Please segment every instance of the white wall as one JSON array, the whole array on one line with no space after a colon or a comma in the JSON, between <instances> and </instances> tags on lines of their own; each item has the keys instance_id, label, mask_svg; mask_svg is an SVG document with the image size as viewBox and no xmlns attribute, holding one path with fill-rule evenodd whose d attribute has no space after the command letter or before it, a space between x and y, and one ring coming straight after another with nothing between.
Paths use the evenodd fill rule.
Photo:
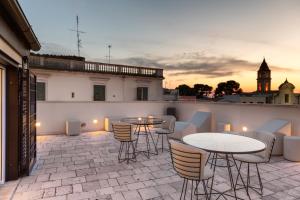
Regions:
<instances>
[{"instance_id":1,"label":"white wall","mask_svg":"<svg viewBox=\"0 0 300 200\"><path fill-rule=\"evenodd\" d=\"M243 104L219 103L191 102L150 102L152 101L145 102L134 101L130 102L37 102L37 121L41 123L41 127L37 127L38 134L50 134L65 133L65 121L69 119L77 119L87 124L86 128L83 131L103 130L104 120L104 116L116 116L133 117L164 114L167 107L176 107L179 120L188 120L197 111L207 111L212 112L212 130L215 130L216 124L218 122L230 122L234 131L241 131L243 126L248 127L248 130L253 130L259 127L266 122L273 119L284 119L292 121L292 135L300 135L300 106L267 105ZM97 119L99 122L97 125L93 124L93 119Z\"/></svg>"},{"instance_id":2,"label":"white wall","mask_svg":"<svg viewBox=\"0 0 300 200\"><path fill-rule=\"evenodd\" d=\"M34 69L33 71L37 76L37 81L42 81L46 83L46 101L93 101L93 85L98 84L106 86L106 101L132 101L136 100L137 92L137 87L148 87L148 96L150 101L158 100L162 100L163 96L162 79L158 78L150 78L137 77L121 76L105 74L89 73L75 72L66 72ZM71 93L74 92L75 96L73 99Z\"/></svg>"},{"instance_id":3,"label":"white wall","mask_svg":"<svg viewBox=\"0 0 300 200\"><path fill-rule=\"evenodd\" d=\"M187 120L192 116L194 112L199 111L205 111L212 112L212 130L215 130L217 122L230 122L234 131L241 131L243 126L246 126L250 130L254 130L259 127L266 122L273 119L283 119L288 120L292 122L292 135L300 135L300 106L294 105L288 105L251 104L243 104L221 103L213 103L181 102L176 102L175 105L180 120Z\"/></svg>"},{"instance_id":4,"label":"white wall","mask_svg":"<svg viewBox=\"0 0 300 200\"><path fill-rule=\"evenodd\" d=\"M37 134L60 134L65 133L65 121L72 119L79 120L84 123L86 123L86 127L81 131L90 131L103 130L104 126L104 117L109 116L139 117L151 115L162 115L170 103L165 102L153 102L149 101L145 102L137 101L131 102L37 102L37 122L41 122L41 126L37 128ZM94 124L93 122L94 118L98 120L98 124Z\"/></svg>"}]
</instances>

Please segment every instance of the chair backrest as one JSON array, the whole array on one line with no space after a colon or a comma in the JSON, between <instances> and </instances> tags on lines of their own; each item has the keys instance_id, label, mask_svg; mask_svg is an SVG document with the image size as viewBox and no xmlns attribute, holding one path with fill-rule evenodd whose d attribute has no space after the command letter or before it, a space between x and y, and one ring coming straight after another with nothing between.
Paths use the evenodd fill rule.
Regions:
<instances>
[{"instance_id":1,"label":"chair backrest","mask_svg":"<svg viewBox=\"0 0 300 200\"><path fill-rule=\"evenodd\" d=\"M192 124L197 127L199 127L200 126L210 118L211 118L211 112L202 112L199 111L195 113L189 121Z\"/></svg>"},{"instance_id":2,"label":"chair backrest","mask_svg":"<svg viewBox=\"0 0 300 200\"><path fill-rule=\"evenodd\" d=\"M164 121L161 126L163 129L167 129L171 132L173 133L174 131L176 119L174 116L169 115L167 116L163 116L162 118Z\"/></svg>"},{"instance_id":3,"label":"chair backrest","mask_svg":"<svg viewBox=\"0 0 300 200\"><path fill-rule=\"evenodd\" d=\"M266 147L265 151L258 153L258 154L262 156L266 161L267 163L270 160L272 152L276 138L277 137L273 134L269 132L263 131L257 131L256 134L255 139L259 140L260 141L265 143Z\"/></svg>"},{"instance_id":4,"label":"chair backrest","mask_svg":"<svg viewBox=\"0 0 300 200\"><path fill-rule=\"evenodd\" d=\"M117 122L112 124L113 134L114 132L114 138L120 141L130 141L132 138L132 133L131 135L132 129L131 124L130 124L123 122Z\"/></svg>"},{"instance_id":5,"label":"chair backrest","mask_svg":"<svg viewBox=\"0 0 300 200\"><path fill-rule=\"evenodd\" d=\"M178 141L173 140L169 140L170 148L170 152L172 160L172 163L175 170L181 177L186 178L192 180L201 180L204 175L204 168L208 157L206 152L202 150L182 143Z\"/></svg>"},{"instance_id":6,"label":"chair backrest","mask_svg":"<svg viewBox=\"0 0 300 200\"><path fill-rule=\"evenodd\" d=\"M274 119L274 120L269 121L264 124L264 125L257 129L257 131L265 131L273 133L280 131L280 129L285 128L283 127L287 126L291 124L289 121L285 120L278 119Z\"/></svg>"}]
</instances>

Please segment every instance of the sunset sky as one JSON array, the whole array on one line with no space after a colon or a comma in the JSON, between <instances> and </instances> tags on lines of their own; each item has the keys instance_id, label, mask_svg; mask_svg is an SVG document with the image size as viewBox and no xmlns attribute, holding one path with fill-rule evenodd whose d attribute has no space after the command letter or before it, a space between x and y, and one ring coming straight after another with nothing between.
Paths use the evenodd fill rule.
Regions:
<instances>
[{"instance_id":1,"label":"sunset sky","mask_svg":"<svg viewBox=\"0 0 300 200\"><path fill-rule=\"evenodd\" d=\"M276 89L286 78L296 86L296 90L300 92L300 0L253 0L249 1L231 0L188 0L184 1L180 0L83 0L20 0L21 5L43 47L40 53L63 54L76 54L76 35L68 29L75 29L75 18L78 14L80 18L80 29L86 32L82 37L82 55L88 60L106 62L106 57L108 53L107 44L112 44L112 63L117 63L158 67L165 69L165 85L171 89L180 84L206 83L215 87L220 81L235 80L239 82L244 91L252 91L256 89L256 72L264 57L272 71L272 89Z\"/></svg>"}]
</instances>

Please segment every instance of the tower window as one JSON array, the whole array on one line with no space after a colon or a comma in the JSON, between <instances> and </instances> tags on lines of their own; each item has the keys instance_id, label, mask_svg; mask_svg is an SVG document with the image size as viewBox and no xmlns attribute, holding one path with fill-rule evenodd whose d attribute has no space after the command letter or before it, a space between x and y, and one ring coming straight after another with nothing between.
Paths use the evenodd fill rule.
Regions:
<instances>
[{"instance_id":1,"label":"tower window","mask_svg":"<svg viewBox=\"0 0 300 200\"><path fill-rule=\"evenodd\" d=\"M268 93L269 89L269 84L268 81L265 85L265 91L267 91Z\"/></svg>"},{"instance_id":2,"label":"tower window","mask_svg":"<svg viewBox=\"0 0 300 200\"><path fill-rule=\"evenodd\" d=\"M289 103L289 99L290 95L289 94L285 94L285 103Z\"/></svg>"}]
</instances>

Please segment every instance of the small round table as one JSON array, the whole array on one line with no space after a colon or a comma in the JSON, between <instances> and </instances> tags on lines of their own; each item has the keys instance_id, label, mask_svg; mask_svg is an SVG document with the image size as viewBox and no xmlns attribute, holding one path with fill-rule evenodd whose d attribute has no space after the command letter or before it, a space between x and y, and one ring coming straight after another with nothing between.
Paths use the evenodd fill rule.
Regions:
<instances>
[{"instance_id":1,"label":"small round table","mask_svg":"<svg viewBox=\"0 0 300 200\"><path fill-rule=\"evenodd\" d=\"M232 155L235 154L247 154L260 152L265 150L266 146L264 143L255 139L248 137L237 135L221 133L197 133L191 134L183 137L183 142L190 145L204 150L210 153L214 154L212 163L214 167L213 170L213 175L215 174L215 170L217 165L216 161L219 153L225 155L226 167L227 167L231 185L231 189L227 191L218 194L223 195L234 197L236 199L241 199L236 196L236 190L234 184L229 157L230 155L233 160L236 165L236 163ZM234 196L230 195L225 193L234 189ZM214 176L213 176L210 188L210 196L212 189L214 180Z\"/></svg>"},{"instance_id":2,"label":"small round table","mask_svg":"<svg viewBox=\"0 0 300 200\"><path fill-rule=\"evenodd\" d=\"M137 151L137 153L142 153L148 158L150 158L150 154L158 155L158 152L156 144L154 141L152 134L150 130L150 126L162 124L163 122L163 120L159 118L147 117L133 117L131 118L125 118L121 120L128 123L129 123L135 126L134 134L137 135L137 138L135 146L137 150L137 148L140 135L142 135L146 136L146 143L147 151ZM154 147L155 153L152 153L150 143L149 136L151 137L152 143ZM144 132L143 130L144 128Z\"/></svg>"}]
</instances>

